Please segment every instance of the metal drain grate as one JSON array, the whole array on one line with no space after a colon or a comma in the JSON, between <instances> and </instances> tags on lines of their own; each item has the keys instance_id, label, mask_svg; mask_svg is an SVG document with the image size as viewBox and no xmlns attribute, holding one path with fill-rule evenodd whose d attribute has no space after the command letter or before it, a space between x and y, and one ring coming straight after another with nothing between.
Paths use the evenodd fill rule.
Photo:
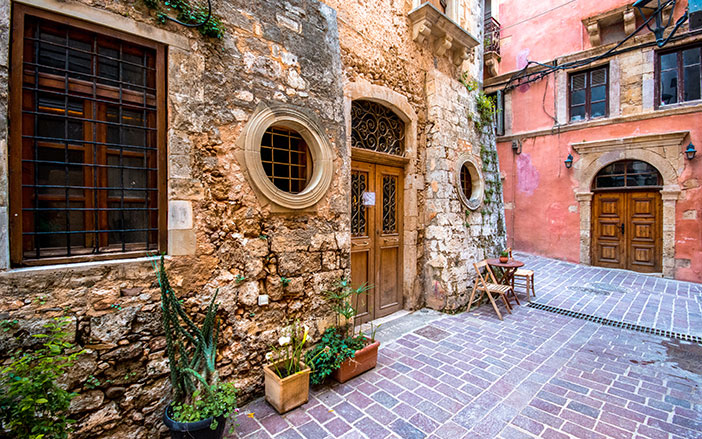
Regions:
<instances>
[{"instance_id":1,"label":"metal drain grate","mask_svg":"<svg viewBox=\"0 0 702 439\"><path fill-rule=\"evenodd\" d=\"M702 344L702 337L670 331L666 331L654 328L647 327L635 324L618 321L586 314L542 304L534 302L530 302L527 306L533 308L562 315L614 327L665 337Z\"/></svg>"}]
</instances>

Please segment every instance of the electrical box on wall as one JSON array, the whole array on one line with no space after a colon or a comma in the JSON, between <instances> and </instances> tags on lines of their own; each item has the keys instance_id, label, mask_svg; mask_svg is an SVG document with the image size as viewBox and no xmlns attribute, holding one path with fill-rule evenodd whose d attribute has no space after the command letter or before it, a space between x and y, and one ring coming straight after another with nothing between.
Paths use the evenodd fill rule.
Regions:
<instances>
[{"instance_id":1,"label":"electrical box on wall","mask_svg":"<svg viewBox=\"0 0 702 439\"><path fill-rule=\"evenodd\" d=\"M702 0L689 0L688 4L689 12L689 21L690 30L697 30L702 29Z\"/></svg>"}]
</instances>

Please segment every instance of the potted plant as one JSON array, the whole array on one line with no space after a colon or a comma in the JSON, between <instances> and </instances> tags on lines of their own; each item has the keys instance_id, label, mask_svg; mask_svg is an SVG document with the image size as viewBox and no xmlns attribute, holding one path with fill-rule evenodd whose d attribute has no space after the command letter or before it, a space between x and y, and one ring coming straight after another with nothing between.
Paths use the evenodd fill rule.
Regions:
<instances>
[{"instance_id":1,"label":"potted plant","mask_svg":"<svg viewBox=\"0 0 702 439\"><path fill-rule=\"evenodd\" d=\"M284 334L279 338L277 347L273 346L271 351L265 357L272 362L264 366L265 399L270 404L281 414L308 402L310 369L302 360L303 348L306 342L308 334L308 327L299 325L297 321L283 329Z\"/></svg>"},{"instance_id":2,"label":"potted plant","mask_svg":"<svg viewBox=\"0 0 702 439\"><path fill-rule=\"evenodd\" d=\"M506 250L502 250L499 257L499 261L502 263L505 263L509 261L509 252Z\"/></svg>"},{"instance_id":3,"label":"potted plant","mask_svg":"<svg viewBox=\"0 0 702 439\"><path fill-rule=\"evenodd\" d=\"M223 436L227 417L236 410L236 389L232 383L225 383L220 381L215 365L217 346L217 338L219 326L216 314L218 307L215 293L208 307L202 325L198 326L188 315L171 287L165 269L163 256L158 269L158 279L161 291L162 321L166 339L173 399L166 409L164 415L164 422L170 431L171 439L219 439Z\"/></svg>"},{"instance_id":4,"label":"potted plant","mask_svg":"<svg viewBox=\"0 0 702 439\"><path fill-rule=\"evenodd\" d=\"M313 367L312 380L313 384L318 384L324 381L330 375L339 382L343 383L375 367L377 363L378 348L381 342L375 340L375 330L371 331L370 337L364 335L360 330L357 334L354 319L358 312L354 306L360 295L365 294L370 288L367 284L363 284L359 288L353 289L348 280L343 279L338 282L336 291L326 291L327 299L332 303L332 308L336 313L336 325L325 331L319 344L307 353L308 364Z\"/></svg>"}]
</instances>

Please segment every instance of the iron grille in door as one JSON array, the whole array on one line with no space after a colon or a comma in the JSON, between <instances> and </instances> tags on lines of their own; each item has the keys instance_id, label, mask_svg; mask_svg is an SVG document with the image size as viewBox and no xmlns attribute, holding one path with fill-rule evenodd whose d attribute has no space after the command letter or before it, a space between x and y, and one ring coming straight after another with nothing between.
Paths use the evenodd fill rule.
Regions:
<instances>
[{"instance_id":1,"label":"iron grille in door","mask_svg":"<svg viewBox=\"0 0 702 439\"><path fill-rule=\"evenodd\" d=\"M22 215L21 254L24 261L55 257L124 252L158 248L158 220L157 75L157 52L153 49L46 19L25 15L24 35L14 37L23 38L21 84L21 211Z\"/></svg>"}]
</instances>

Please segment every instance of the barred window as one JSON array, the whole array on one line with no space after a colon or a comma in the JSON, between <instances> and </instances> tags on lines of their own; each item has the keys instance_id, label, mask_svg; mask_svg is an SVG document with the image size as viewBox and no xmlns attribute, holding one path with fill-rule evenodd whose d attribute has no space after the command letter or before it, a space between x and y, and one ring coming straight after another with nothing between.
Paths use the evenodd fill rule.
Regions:
<instances>
[{"instance_id":1,"label":"barred window","mask_svg":"<svg viewBox=\"0 0 702 439\"><path fill-rule=\"evenodd\" d=\"M282 127L273 126L266 130L261 141L261 160L266 174L276 187L283 191L296 194L302 192L306 187L312 172L312 165L308 148L302 136L297 131Z\"/></svg>"},{"instance_id":2,"label":"barred window","mask_svg":"<svg viewBox=\"0 0 702 439\"><path fill-rule=\"evenodd\" d=\"M11 133L11 160L12 212L12 260L15 265L54 262L68 258L72 260L155 250L163 245L160 225L162 212L159 167L163 125L163 88L158 85L163 76L163 47L152 43L128 41L113 32L100 33L92 26L25 7L18 7L14 20L23 20L22 35L14 35L22 44L13 50Z\"/></svg>"}]
</instances>

